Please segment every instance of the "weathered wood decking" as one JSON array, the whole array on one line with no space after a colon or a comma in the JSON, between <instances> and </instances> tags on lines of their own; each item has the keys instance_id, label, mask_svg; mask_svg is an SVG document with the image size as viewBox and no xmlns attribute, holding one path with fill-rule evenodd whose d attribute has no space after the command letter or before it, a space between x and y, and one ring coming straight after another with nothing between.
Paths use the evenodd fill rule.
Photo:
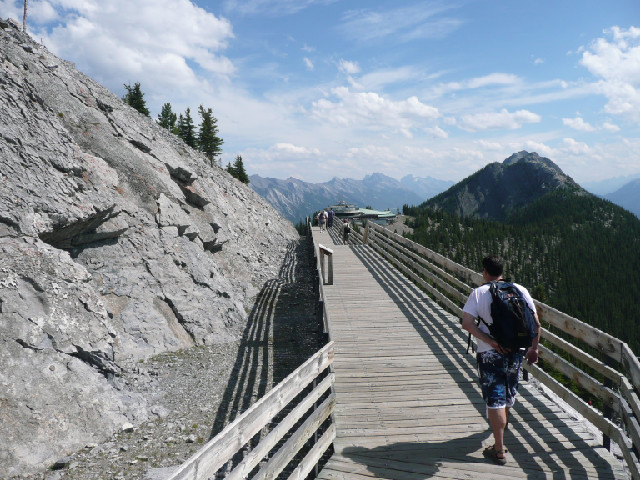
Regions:
<instances>
[{"instance_id":1,"label":"weathered wood decking","mask_svg":"<svg viewBox=\"0 0 640 480\"><path fill-rule=\"evenodd\" d=\"M559 478L629 478L616 458L581 424L530 385L523 384L505 436L505 442L510 451L507 466L495 466L482 457L482 448L492 442L475 370L475 360L466 351L466 336L462 332L457 318L445 312L366 246L335 245L328 233L321 233L314 227L314 240L333 249L334 284L325 286L331 338L335 344L334 360L336 407L334 414L337 434L334 454L319 474L320 479L361 479L380 478L409 480L431 478L464 479Z\"/></svg>"}]
</instances>

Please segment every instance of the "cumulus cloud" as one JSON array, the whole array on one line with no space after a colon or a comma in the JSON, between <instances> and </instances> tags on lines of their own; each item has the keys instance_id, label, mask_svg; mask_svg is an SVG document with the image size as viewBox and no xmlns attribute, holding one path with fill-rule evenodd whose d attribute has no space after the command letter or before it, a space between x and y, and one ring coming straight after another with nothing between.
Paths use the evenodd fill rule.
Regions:
<instances>
[{"instance_id":1,"label":"cumulus cloud","mask_svg":"<svg viewBox=\"0 0 640 480\"><path fill-rule=\"evenodd\" d=\"M349 75L353 75L358 73L360 72L360 68L357 62L353 62L342 59L340 59L338 66L340 71Z\"/></svg>"},{"instance_id":2,"label":"cumulus cloud","mask_svg":"<svg viewBox=\"0 0 640 480\"><path fill-rule=\"evenodd\" d=\"M389 100L374 92L354 92L346 87L338 87L331 90L331 96L313 102L312 109L313 116L320 120L343 126L385 131L390 129L411 138L411 130L419 126L426 119L436 119L439 115L438 109L423 103L415 96L399 101Z\"/></svg>"},{"instance_id":3,"label":"cumulus cloud","mask_svg":"<svg viewBox=\"0 0 640 480\"><path fill-rule=\"evenodd\" d=\"M435 126L436 127L429 127L425 128L426 132L433 137L445 139L449 136L447 132L439 127Z\"/></svg>"},{"instance_id":4,"label":"cumulus cloud","mask_svg":"<svg viewBox=\"0 0 640 480\"><path fill-rule=\"evenodd\" d=\"M563 148L569 153L578 155L579 154L586 154L590 153L590 147L585 143L579 142L572 138L564 138L563 141L565 147Z\"/></svg>"},{"instance_id":5,"label":"cumulus cloud","mask_svg":"<svg viewBox=\"0 0 640 480\"><path fill-rule=\"evenodd\" d=\"M290 154L301 155L319 155L320 151L316 148L309 148L297 146L290 143L278 143L271 149L273 150L283 152Z\"/></svg>"},{"instance_id":6,"label":"cumulus cloud","mask_svg":"<svg viewBox=\"0 0 640 480\"><path fill-rule=\"evenodd\" d=\"M500 112L490 113L471 114L463 116L458 123L459 127L467 131L474 131L500 129L517 129L522 127L526 123L539 123L541 119L540 115L534 113L527 110L519 110L515 112L510 112L503 108Z\"/></svg>"},{"instance_id":7,"label":"cumulus cloud","mask_svg":"<svg viewBox=\"0 0 640 480\"><path fill-rule=\"evenodd\" d=\"M593 126L586 122L580 117L573 118L563 118L562 120L564 125L576 130L584 131L588 132L592 132L596 130Z\"/></svg>"},{"instance_id":8,"label":"cumulus cloud","mask_svg":"<svg viewBox=\"0 0 640 480\"><path fill-rule=\"evenodd\" d=\"M81 70L112 88L123 83L137 81L149 84L153 83L157 89L166 91L171 88L197 88L201 83L194 68L199 68L211 75L226 78L234 72L232 61L220 54L233 36L231 24L225 19L218 17L198 7L188 0L112 0L105 2L98 0L43 0L34 4L34 20L50 21L54 11L59 21L51 26L31 29L38 38L42 37L46 46L60 57L73 58Z\"/></svg>"},{"instance_id":9,"label":"cumulus cloud","mask_svg":"<svg viewBox=\"0 0 640 480\"><path fill-rule=\"evenodd\" d=\"M592 74L600 79L598 83L601 93L607 97L608 101L605 107L606 113L626 115L635 120L640 120L640 28L632 27L625 29L614 27L604 32L611 38L598 38L588 48L583 50L580 63L588 69Z\"/></svg>"},{"instance_id":10,"label":"cumulus cloud","mask_svg":"<svg viewBox=\"0 0 640 480\"><path fill-rule=\"evenodd\" d=\"M620 127L619 127L616 125L609 122L604 122L602 126L602 129L610 132L616 132L620 131Z\"/></svg>"}]
</instances>

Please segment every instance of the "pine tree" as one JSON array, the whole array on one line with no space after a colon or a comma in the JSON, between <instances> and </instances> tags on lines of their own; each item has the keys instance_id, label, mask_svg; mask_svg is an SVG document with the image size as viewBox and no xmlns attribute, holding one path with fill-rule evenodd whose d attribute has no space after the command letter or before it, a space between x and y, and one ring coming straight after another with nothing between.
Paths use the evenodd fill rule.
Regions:
<instances>
[{"instance_id":1,"label":"pine tree","mask_svg":"<svg viewBox=\"0 0 640 480\"><path fill-rule=\"evenodd\" d=\"M193 120L190 113L190 108L187 108L184 117L181 113L178 120L177 131L178 136L189 146L196 149L197 143L196 144L195 130Z\"/></svg>"},{"instance_id":2,"label":"pine tree","mask_svg":"<svg viewBox=\"0 0 640 480\"><path fill-rule=\"evenodd\" d=\"M235 170L231 164L229 163L228 162L226 169L226 171L230 174L235 178L236 178L236 174Z\"/></svg>"},{"instance_id":3,"label":"pine tree","mask_svg":"<svg viewBox=\"0 0 640 480\"><path fill-rule=\"evenodd\" d=\"M205 110L201 104L199 107L199 112L201 119L201 123L198 135L198 147L206 156L209 160L212 166L216 164L216 157L222 153L221 145L223 144L223 140L217 136L218 133L217 120L213 115L211 107Z\"/></svg>"},{"instance_id":4,"label":"pine tree","mask_svg":"<svg viewBox=\"0 0 640 480\"><path fill-rule=\"evenodd\" d=\"M234 173L234 177L243 183L248 184L250 181L244 167L242 157L238 154L235 160L233 167Z\"/></svg>"},{"instance_id":5,"label":"pine tree","mask_svg":"<svg viewBox=\"0 0 640 480\"><path fill-rule=\"evenodd\" d=\"M171 103L165 103L162 107L161 113L158 116L157 123L164 128L168 129L169 131L173 132L175 128L177 119L177 115L172 111Z\"/></svg>"},{"instance_id":6,"label":"pine tree","mask_svg":"<svg viewBox=\"0 0 640 480\"><path fill-rule=\"evenodd\" d=\"M149 116L149 111L146 106L146 103L144 99L144 95L141 89L141 84L137 81L132 88L131 85L124 84L124 86L127 91L123 98L123 101L144 115Z\"/></svg>"}]
</instances>

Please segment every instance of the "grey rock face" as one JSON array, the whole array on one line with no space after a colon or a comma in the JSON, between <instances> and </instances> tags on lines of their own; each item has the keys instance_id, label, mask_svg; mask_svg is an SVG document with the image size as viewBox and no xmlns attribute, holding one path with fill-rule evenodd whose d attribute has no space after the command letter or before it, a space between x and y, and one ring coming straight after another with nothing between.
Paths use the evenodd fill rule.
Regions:
<instances>
[{"instance_id":1,"label":"grey rock face","mask_svg":"<svg viewBox=\"0 0 640 480\"><path fill-rule=\"evenodd\" d=\"M75 70L74 65L59 59L21 33L11 21L0 22L0 268L0 462L8 475L31 472L49 466L72 451L97 441L129 422L134 424L152 415L142 397L129 393L118 377L123 367L160 352L238 339L254 299L262 284L277 273L288 242L298 237L295 229L251 189L238 182L220 168L210 167L204 157L183 144L179 139L129 107L115 95Z\"/></svg>"}]
</instances>

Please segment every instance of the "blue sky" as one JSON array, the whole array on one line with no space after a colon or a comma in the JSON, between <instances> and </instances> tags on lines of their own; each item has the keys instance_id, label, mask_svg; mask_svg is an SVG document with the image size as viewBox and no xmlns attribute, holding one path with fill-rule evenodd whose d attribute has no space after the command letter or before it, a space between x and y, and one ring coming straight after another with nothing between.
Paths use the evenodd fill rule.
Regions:
<instances>
[{"instance_id":1,"label":"blue sky","mask_svg":"<svg viewBox=\"0 0 640 480\"><path fill-rule=\"evenodd\" d=\"M168 101L178 113L202 104L213 109L224 141L224 164L241 154L249 174L281 178L294 177L313 182L325 181L335 176L358 178L377 171L396 178L409 174L458 181L491 162L500 161L519 150L535 151L551 159L581 184L617 177L640 176L640 1L636 0L539 0L535 2L508 0L411 1L311 0L30 0L29 30L33 37L120 96L124 93L123 83L141 82L153 118ZM22 19L22 0L0 0L0 16Z\"/></svg>"}]
</instances>

